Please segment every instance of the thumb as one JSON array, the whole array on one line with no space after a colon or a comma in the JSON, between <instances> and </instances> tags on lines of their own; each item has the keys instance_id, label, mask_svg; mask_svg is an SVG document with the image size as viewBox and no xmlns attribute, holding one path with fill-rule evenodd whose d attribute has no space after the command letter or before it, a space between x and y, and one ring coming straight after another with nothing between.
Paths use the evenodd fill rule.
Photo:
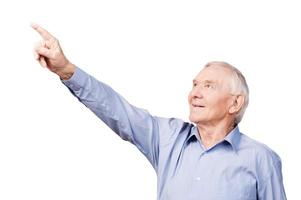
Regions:
<instances>
[{"instance_id":1,"label":"thumb","mask_svg":"<svg viewBox=\"0 0 301 200\"><path fill-rule=\"evenodd\" d=\"M46 68L47 67L47 63L46 62L45 57L41 56L40 55L39 62L41 66Z\"/></svg>"}]
</instances>

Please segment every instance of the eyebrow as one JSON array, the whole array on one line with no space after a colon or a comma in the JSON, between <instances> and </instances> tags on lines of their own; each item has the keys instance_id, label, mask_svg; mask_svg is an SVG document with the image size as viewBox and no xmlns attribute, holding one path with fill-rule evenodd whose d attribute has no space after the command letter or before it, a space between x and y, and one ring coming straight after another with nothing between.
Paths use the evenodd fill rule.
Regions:
<instances>
[{"instance_id":1,"label":"eyebrow","mask_svg":"<svg viewBox=\"0 0 301 200\"><path fill-rule=\"evenodd\" d=\"M199 82L210 83L216 83L216 81L211 80L199 81L195 79L193 79L193 83Z\"/></svg>"}]
</instances>

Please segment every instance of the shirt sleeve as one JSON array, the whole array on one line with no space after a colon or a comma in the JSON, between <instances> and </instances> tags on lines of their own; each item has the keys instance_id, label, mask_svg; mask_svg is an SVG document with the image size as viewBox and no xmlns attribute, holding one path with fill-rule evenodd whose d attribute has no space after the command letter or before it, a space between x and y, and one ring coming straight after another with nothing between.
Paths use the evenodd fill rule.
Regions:
<instances>
[{"instance_id":1,"label":"shirt sleeve","mask_svg":"<svg viewBox=\"0 0 301 200\"><path fill-rule=\"evenodd\" d=\"M107 125L123 139L130 142L136 146L147 158L155 169L157 172L159 148L159 143L158 118L153 116L146 110L134 106L130 104L120 95L109 86L97 80L92 76L88 74L78 67L77 66L75 72L69 80L61 80L63 84L67 87L74 96L94 113Z\"/></svg>"},{"instance_id":2,"label":"shirt sleeve","mask_svg":"<svg viewBox=\"0 0 301 200\"><path fill-rule=\"evenodd\" d=\"M273 156L272 165L271 164L267 173L268 176L261 182L263 183L259 183L260 186L258 192L258 199L261 200L287 200L286 196L283 183L282 170L282 166L280 157L278 155L274 154Z\"/></svg>"}]
</instances>

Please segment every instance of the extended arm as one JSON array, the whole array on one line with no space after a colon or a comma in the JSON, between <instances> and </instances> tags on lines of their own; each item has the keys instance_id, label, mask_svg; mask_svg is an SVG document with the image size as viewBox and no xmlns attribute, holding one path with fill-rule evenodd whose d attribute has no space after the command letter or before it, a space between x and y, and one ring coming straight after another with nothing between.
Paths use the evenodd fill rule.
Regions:
<instances>
[{"instance_id":1,"label":"extended arm","mask_svg":"<svg viewBox=\"0 0 301 200\"><path fill-rule=\"evenodd\" d=\"M159 132L157 118L150 115L146 110L135 107L130 104L122 97L107 85L99 81L71 63L65 56L59 44L58 40L47 31L38 25L34 24L31 26L42 36L43 40L35 49L36 58L42 66L47 67L52 72L58 75L63 83L67 86L74 96L93 112L115 132L122 138L136 145L141 152L147 157L156 170L157 169L159 141Z\"/></svg>"}]
</instances>

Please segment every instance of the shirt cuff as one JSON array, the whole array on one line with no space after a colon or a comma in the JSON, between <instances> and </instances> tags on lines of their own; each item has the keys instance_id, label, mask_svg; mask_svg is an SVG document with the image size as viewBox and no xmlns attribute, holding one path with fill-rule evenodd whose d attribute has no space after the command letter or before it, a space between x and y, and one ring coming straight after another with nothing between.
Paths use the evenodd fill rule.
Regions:
<instances>
[{"instance_id":1,"label":"shirt cuff","mask_svg":"<svg viewBox=\"0 0 301 200\"><path fill-rule=\"evenodd\" d=\"M83 87L85 85L87 78L88 80L89 75L81 69L79 67L75 66L75 70L74 73L69 79L65 80L60 79L63 84L74 91L76 91Z\"/></svg>"}]
</instances>

